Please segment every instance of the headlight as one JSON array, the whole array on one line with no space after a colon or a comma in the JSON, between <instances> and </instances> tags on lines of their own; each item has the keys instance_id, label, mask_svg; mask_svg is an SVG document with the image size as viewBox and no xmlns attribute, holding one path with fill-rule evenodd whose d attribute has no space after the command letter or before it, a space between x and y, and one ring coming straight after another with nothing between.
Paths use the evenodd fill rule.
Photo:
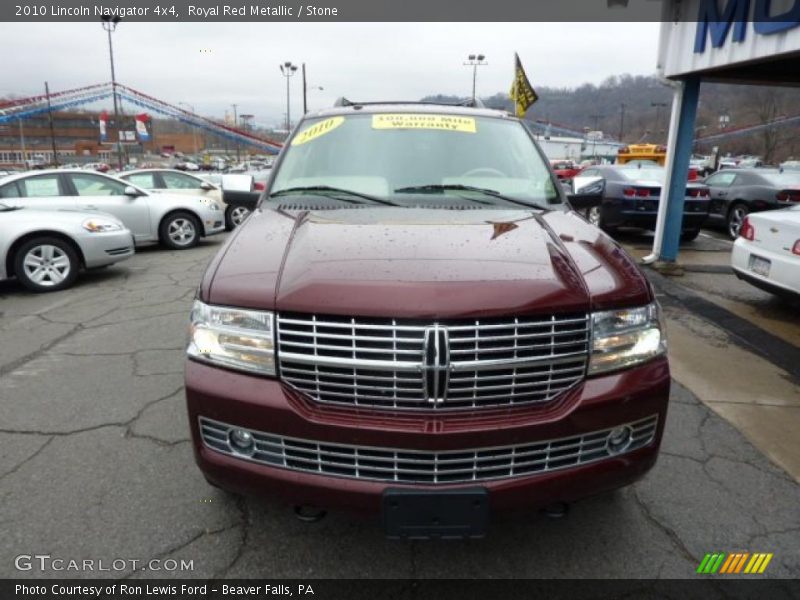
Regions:
<instances>
[{"instance_id":1,"label":"headlight","mask_svg":"<svg viewBox=\"0 0 800 600\"><path fill-rule=\"evenodd\" d=\"M630 367L666 353L666 340L661 322L660 307L654 302L646 306L620 310L596 312L592 316L592 346L588 372L591 375Z\"/></svg>"},{"instance_id":2,"label":"headlight","mask_svg":"<svg viewBox=\"0 0 800 600\"><path fill-rule=\"evenodd\" d=\"M191 357L210 363L264 375L275 375L275 360L273 334L273 314L268 312L213 306L196 300L192 308L189 341L187 353Z\"/></svg>"},{"instance_id":3,"label":"headlight","mask_svg":"<svg viewBox=\"0 0 800 600\"><path fill-rule=\"evenodd\" d=\"M96 233L99 232L120 231L124 228L120 223L106 219L98 218L92 218L82 222L82 227L87 231Z\"/></svg>"}]
</instances>

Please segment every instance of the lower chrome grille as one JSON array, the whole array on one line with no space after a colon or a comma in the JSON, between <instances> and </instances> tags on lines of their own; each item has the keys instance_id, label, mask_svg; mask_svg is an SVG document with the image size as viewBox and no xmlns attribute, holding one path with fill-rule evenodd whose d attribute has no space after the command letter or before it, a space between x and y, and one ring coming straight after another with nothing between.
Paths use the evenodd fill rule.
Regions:
<instances>
[{"instance_id":1,"label":"lower chrome grille","mask_svg":"<svg viewBox=\"0 0 800 600\"><path fill-rule=\"evenodd\" d=\"M281 379L317 402L391 409L462 409L547 402L584 379L588 357L589 318L586 313L575 314L460 321L425 322L375 318L280 314L277 319L278 355Z\"/></svg>"},{"instance_id":2,"label":"lower chrome grille","mask_svg":"<svg viewBox=\"0 0 800 600\"><path fill-rule=\"evenodd\" d=\"M338 444L286 437L244 429L254 437L255 447L253 455L244 455L233 450L228 440L230 432L237 427L201 417L199 422L202 439L207 447L227 455L270 466L324 475L378 481L415 484L448 484L520 477L583 465L630 452L653 443L657 426L657 414L641 420L620 425L631 429L630 444L615 453L608 451L607 440L612 429L606 429L560 439L544 440L520 445L435 452Z\"/></svg>"}]
</instances>

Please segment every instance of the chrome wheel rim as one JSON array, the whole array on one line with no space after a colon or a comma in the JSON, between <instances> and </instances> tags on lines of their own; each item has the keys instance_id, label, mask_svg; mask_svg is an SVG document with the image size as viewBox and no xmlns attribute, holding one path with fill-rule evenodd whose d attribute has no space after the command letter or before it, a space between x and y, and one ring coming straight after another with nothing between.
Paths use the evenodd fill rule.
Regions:
<instances>
[{"instance_id":1,"label":"chrome wheel rim","mask_svg":"<svg viewBox=\"0 0 800 600\"><path fill-rule=\"evenodd\" d=\"M729 232L732 238L738 237L740 231L744 220L748 213L743 207L735 207L731 212L729 223Z\"/></svg>"},{"instance_id":2,"label":"chrome wheel rim","mask_svg":"<svg viewBox=\"0 0 800 600\"><path fill-rule=\"evenodd\" d=\"M168 227L168 236L172 242L180 246L190 245L194 240L197 233L194 223L189 219L180 217L171 221Z\"/></svg>"},{"instance_id":3,"label":"chrome wheel rim","mask_svg":"<svg viewBox=\"0 0 800 600\"><path fill-rule=\"evenodd\" d=\"M230 216L232 224L237 227L243 222L250 213L249 209L240 206L232 209Z\"/></svg>"},{"instance_id":4,"label":"chrome wheel rim","mask_svg":"<svg viewBox=\"0 0 800 600\"><path fill-rule=\"evenodd\" d=\"M593 225L599 227L600 225L600 207L593 207L589 209L587 216L589 222Z\"/></svg>"},{"instance_id":5,"label":"chrome wheel rim","mask_svg":"<svg viewBox=\"0 0 800 600\"><path fill-rule=\"evenodd\" d=\"M54 245L44 244L30 249L23 258L23 268L27 277L36 284L43 287L54 287L63 282L69 275L72 268L69 257L63 250Z\"/></svg>"}]
</instances>

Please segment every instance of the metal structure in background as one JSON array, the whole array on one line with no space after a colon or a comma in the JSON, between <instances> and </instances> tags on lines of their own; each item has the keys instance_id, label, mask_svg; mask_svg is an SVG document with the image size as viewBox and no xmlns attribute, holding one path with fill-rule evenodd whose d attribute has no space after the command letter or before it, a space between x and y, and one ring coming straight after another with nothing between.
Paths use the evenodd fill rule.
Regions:
<instances>
[{"instance_id":1,"label":"metal structure in background","mask_svg":"<svg viewBox=\"0 0 800 600\"><path fill-rule=\"evenodd\" d=\"M199 115L149 95L123 84L117 83L116 88L117 95L128 103L203 130L222 139L234 141L270 154L277 154L282 147L281 143L227 125L223 122ZM99 102L112 96L112 87L110 82L49 93L52 111L65 110L79 106ZM47 95L43 95L0 101L0 124L8 123L42 115L48 112Z\"/></svg>"},{"instance_id":2,"label":"metal structure in background","mask_svg":"<svg viewBox=\"0 0 800 600\"><path fill-rule=\"evenodd\" d=\"M287 136L291 131L290 104L290 78L295 74L299 67L288 61L280 65L281 74L286 78L286 124Z\"/></svg>"},{"instance_id":3,"label":"metal structure in background","mask_svg":"<svg viewBox=\"0 0 800 600\"><path fill-rule=\"evenodd\" d=\"M303 104L303 114L307 114L308 110L307 101L307 95L308 89L323 91L325 89L321 86L314 85L309 88L306 77L306 67L305 63L302 63L302 82Z\"/></svg>"},{"instance_id":4,"label":"metal structure in background","mask_svg":"<svg viewBox=\"0 0 800 600\"><path fill-rule=\"evenodd\" d=\"M115 125L117 136L115 143L117 151L118 167L121 171L123 165L122 146L120 138L121 130L121 125L119 113L119 103L117 95L117 87L115 73L115 68L113 51L112 34L121 20L121 17L117 15L112 16L109 12L101 16L101 24L106 33L107 31L111 72L111 83L115 121Z\"/></svg>"},{"instance_id":5,"label":"metal structure in background","mask_svg":"<svg viewBox=\"0 0 800 600\"><path fill-rule=\"evenodd\" d=\"M197 127L192 127L193 141L193 152L196 157L199 150L198 146L197 131ZM180 106L185 106L189 109L191 113L196 113L194 106L186 102L178 102L177 105Z\"/></svg>"},{"instance_id":6,"label":"metal structure in background","mask_svg":"<svg viewBox=\"0 0 800 600\"><path fill-rule=\"evenodd\" d=\"M476 99L476 89L477 67L480 66L487 66L489 62L485 62L485 55L481 54L470 54L468 57L468 61L463 63L464 66L472 66L473 70L472 95L473 104Z\"/></svg>"}]
</instances>

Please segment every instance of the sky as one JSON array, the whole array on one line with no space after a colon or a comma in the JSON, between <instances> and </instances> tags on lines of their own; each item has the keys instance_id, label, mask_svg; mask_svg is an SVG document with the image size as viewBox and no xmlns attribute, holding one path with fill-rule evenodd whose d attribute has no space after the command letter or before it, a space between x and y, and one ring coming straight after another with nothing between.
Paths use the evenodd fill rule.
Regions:
<instances>
[{"instance_id":1,"label":"sky","mask_svg":"<svg viewBox=\"0 0 800 600\"><path fill-rule=\"evenodd\" d=\"M358 100L416 100L426 95L438 93L469 96L472 84L472 69L463 65L468 54L484 54L489 65L478 68L477 95L507 92L512 80L514 51L518 52L533 86L575 87L587 82L599 83L612 74L651 74L655 73L659 23L306 23L142 23L122 21L113 36L117 81L166 101L191 103L201 115L222 117L236 102L239 114L254 114L257 125L272 126L283 122L286 109L286 82L278 67L284 61L307 65L309 109L328 107L340 96ZM2 23L0 27L0 56L6 57L0 94L42 94L45 80L54 92L110 80L107 38L99 23ZM292 118L300 114L302 108L300 73L290 81Z\"/></svg>"}]
</instances>

